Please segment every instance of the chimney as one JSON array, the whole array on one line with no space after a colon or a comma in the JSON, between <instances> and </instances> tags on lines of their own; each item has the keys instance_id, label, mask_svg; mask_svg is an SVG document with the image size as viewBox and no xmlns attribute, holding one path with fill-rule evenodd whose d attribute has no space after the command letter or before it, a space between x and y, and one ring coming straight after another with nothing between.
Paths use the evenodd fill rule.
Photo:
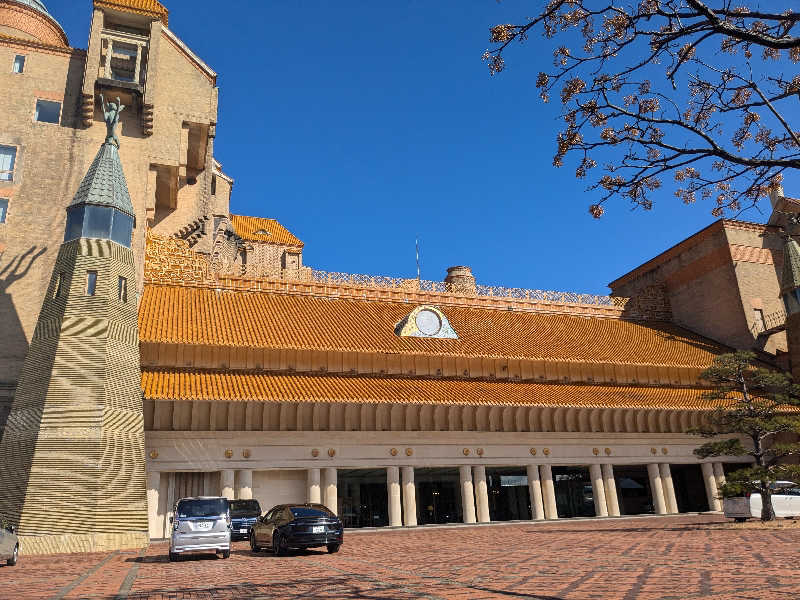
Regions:
<instances>
[{"instance_id":1,"label":"chimney","mask_svg":"<svg viewBox=\"0 0 800 600\"><path fill-rule=\"evenodd\" d=\"M444 281L448 292L456 294L467 295L477 295L476 282L469 266L454 266L447 269L447 275Z\"/></svg>"}]
</instances>

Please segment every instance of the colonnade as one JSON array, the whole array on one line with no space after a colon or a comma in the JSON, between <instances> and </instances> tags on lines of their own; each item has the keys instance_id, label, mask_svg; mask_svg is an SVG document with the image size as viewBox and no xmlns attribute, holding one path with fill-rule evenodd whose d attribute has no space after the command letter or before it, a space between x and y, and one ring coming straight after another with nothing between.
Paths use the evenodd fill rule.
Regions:
<instances>
[{"instance_id":1,"label":"colonnade","mask_svg":"<svg viewBox=\"0 0 800 600\"><path fill-rule=\"evenodd\" d=\"M387 466L386 470L388 517L390 527L417 526L417 504L414 474L415 468L411 466ZM463 523L485 523L491 521L486 471L486 465L462 465L458 468ZM552 468L550 464L527 464L526 469L531 517L534 521L559 519ZM593 497L595 515L601 517L621 515L613 464L606 462L588 465ZM647 468L654 512L659 515L678 514L678 504L669 463L648 463ZM305 500L311 503L321 503L338 513L337 468L310 468L306 470L307 491ZM229 499L249 499L253 497L253 470L222 469L220 473L220 494ZM700 463L709 508L713 511L722 510L718 489L725 481L722 463ZM148 501L151 506L158 504L159 472L148 474Z\"/></svg>"}]
</instances>

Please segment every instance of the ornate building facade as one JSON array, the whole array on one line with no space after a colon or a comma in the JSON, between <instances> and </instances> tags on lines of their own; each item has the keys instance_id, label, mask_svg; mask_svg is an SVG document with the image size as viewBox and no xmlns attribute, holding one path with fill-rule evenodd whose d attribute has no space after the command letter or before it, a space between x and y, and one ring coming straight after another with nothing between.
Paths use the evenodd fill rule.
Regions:
<instances>
[{"instance_id":1,"label":"ornate building facade","mask_svg":"<svg viewBox=\"0 0 800 600\"><path fill-rule=\"evenodd\" d=\"M121 114L118 157L125 172L135 224L130 247L130 296L137 306L138 355L115 368L140 374L143 478L133 474L124 486L132 507L146 493L147 514L137 535L93 537L90 548L130 546L134 539L167 537L172 508L179 497L202 494L259 499L264 509L281 502L322 501L340 514L347 526L410 526L418 524L720 510L717 488L733 460L697 460L698 439L686 433L712 409L698 376L718 354L737 348L758 348L765 360L786 361L787 349L780 300L781 240L765 235L772 226L721 220L611 284L611 297L480 286L468 267L452 267L442 282L321 272L303 264L303 242L276 220L230 214L232 182L214 156L217 115L216 73L168 28L168 10L156 0L95 0L87 50L72 49L56 20L38 0L0 0L0 87L13 91L13 101L0 104L0 335L0 426L28 401L23 366L36 353L37 321L50 308L69 206L105 136L101 101L119 97L127 109ZM76 549L14 514L28 552ZM67 286L64 301L89 311L85 284ZM68 357L79 370L87 357L77 351ZM123 275L77 265L101 278ZM58 401L80 403L86 398L76 393ZM80 494L85 481L76 478L70 493ZM74 457L77 451L64 442L63 454ZM58 378L50 370L42 390ZM114 371L96 375L113 382Z\"/></svg>"}]
</instances>

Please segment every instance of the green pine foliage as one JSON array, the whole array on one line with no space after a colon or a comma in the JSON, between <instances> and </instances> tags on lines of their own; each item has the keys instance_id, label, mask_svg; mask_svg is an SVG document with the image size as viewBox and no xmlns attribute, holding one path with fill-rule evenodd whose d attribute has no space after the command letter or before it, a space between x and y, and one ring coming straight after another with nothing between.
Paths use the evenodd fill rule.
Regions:
<instances>
[{"instance_id":1,"label":"green pine foliage","mask_svg":"<svg viewBox=\"0 0 800 600\"><path fill-rule=\"evenodd\" d=\"M731 456L752 458L751 464L726 476L726 482L720 490L723 497L737 496L749 492L760 492L763 502L762 521L775 519L771 498L775 482L784 480L800 482L800 465L792 464L792 457L800 456L800 443L794 441L800 433L800 388L788 374L764 368L753 352L737 352L717 356L713 363L701 376L712 388L705 396L719 406L710 416L705 426L691 432L712 439L695 450L695 455L701 458Z\"/></svg>"}]
</instances>

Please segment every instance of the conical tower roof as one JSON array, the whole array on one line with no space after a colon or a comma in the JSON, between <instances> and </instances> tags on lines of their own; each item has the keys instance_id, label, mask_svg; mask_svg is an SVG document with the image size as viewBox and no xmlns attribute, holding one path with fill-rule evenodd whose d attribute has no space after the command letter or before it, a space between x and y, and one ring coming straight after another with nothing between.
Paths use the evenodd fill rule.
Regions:
<instances>
[{"instance_id":1,"label":"conical tower roof","mask_svg":"<svg viewBox=\"0 0 800 600\"><path fill-rule=\"evenodd\" d=\"M784 293L793 289L800 288L800 246L793 238L788 237L784 245L784 260L781 283L781 292Z\"/></svg>"},{"instance_id":2,"label":"conical tower roof","mask_svg":"<svg viewBox=\"0 0 800 600\"><path fill-rule=\"evenodd\" d=\"M90 167L69 207L81 205L93 205L113 207L135 218L135 214L121 163L117 146L111 142L107 142L102 145Z\"/></svg>"}]
</instances>

